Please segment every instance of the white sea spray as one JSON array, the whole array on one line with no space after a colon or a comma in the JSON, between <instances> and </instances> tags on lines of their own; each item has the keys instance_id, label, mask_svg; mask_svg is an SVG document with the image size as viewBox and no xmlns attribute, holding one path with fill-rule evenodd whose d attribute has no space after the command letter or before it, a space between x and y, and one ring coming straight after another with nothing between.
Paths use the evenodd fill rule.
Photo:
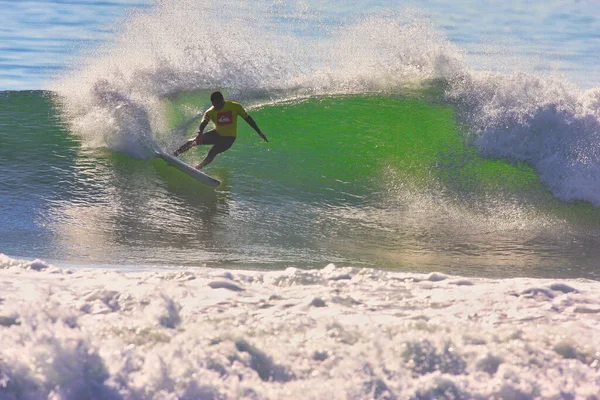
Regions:
<instances>
[{"instance_id":1,"label":"white sea spray","mask_svg":"<svg viewBox=\"0 0 600 400\"><path fill-rule=\"evenodd\" d=\"M335 24L325 23L327 13L320 7L299 2L238 2L232 7L220 7L222 2L179 0L167 2L158 1L151 9L133 13L115 33L111 41L77 61L61 78L54 81L50 88L57 93L64 117L73 132L82 138L84 146L105 147L143 159L152 158L156 142L164 147L173 147L173 139L164 135L170 129L161 102L164 96L189 91L223 89L234 99L243 99L250 105L306 96L376 92L390 93L433 83L445 90L445 100L455 107L464 133L483 156L527 163L535 167L541 179L558 199L569 201L583 200L600 206L599 158L600 116L597 88L582 90L556 74L537 73L525 63L515 63L512 69L504 65L501 72L475 69L469 65L466 51L448 40L425 13L417 9L381 10L365 15L337 19ZM201 115L207 102L190 111L190 115ZM494 53L494 45L489 43L486 51Z\"/></svg>"}]
</instances>

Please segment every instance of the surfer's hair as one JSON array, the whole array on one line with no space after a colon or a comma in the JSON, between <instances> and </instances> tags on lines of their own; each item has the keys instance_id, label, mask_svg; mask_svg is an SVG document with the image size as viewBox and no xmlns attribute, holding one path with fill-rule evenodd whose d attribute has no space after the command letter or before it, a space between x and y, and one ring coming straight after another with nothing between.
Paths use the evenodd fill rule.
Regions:
<instances>
[{"instance_id":1,"label":"surfer's hair","mask_svg":"<svg viewBox=\"0 0 600 400\"><path fill-rule=\"evenodd\" d=\"M216 91L212 93L210 97L211 102L216 101L220 101L224 100L224 98L223 94L219 91Z\"/></svg>"}]
</instances>

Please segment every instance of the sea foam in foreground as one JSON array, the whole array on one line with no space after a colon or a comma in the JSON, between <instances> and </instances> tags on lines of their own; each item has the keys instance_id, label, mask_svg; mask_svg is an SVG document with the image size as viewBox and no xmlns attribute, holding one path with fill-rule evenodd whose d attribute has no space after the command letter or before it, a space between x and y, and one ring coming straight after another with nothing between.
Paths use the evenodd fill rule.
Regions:
<instances>
[{"instance_id":1,"label":"sea foam in foreground","mask_svg":"<svg viewBox=\"0 0 600 400\"><path fill-rule=\"evenodd\" d=\"M242 271L207 269L145 269L140 272L121 272L109 269L62 269L41 261L20 261L0 254L0 399L490 399L600 399L600 282L581 280L504 279L462 278L433 273L428 275L365 269L326 267L320 270Z\"/></svg>"}]
</instances>

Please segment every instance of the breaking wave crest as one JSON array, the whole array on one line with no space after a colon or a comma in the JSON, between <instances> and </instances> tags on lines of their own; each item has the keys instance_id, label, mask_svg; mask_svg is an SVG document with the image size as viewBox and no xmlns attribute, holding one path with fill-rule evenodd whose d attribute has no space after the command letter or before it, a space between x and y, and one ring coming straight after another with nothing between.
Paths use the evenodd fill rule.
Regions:
<instances>
[{"instance_id":1,"label":"breaking wave crest","mask_svg":"<svg viewBox=\"0 0 600 400\"><path fill-rule=\"evenodd\" d=\"M436 87L442 100L455 106L463 133L484 157L526 162L535 167L541 179L557 198L567 201L583 200L600 207L600 89L581 90L562 78L519 71L504 73L476 70L468 66L466 53L446 38L418 9L333 20L322 10L309 8L301 3L240 2L218 14L216 2L199 3L189 0L159 2L150 11L131 14L109 44L89 52L68 72L53 84L65 120L86 146L105 147L143 159L152 157L150 150L156 139L152 133L172 130L164 115L161 99L181 92L220 89L227 91L229 97L255 104L299 97L377 92L385 95L409 88ZM202 105L198 105L197 113L202 112Z\"/></svg>"}]
</instances>

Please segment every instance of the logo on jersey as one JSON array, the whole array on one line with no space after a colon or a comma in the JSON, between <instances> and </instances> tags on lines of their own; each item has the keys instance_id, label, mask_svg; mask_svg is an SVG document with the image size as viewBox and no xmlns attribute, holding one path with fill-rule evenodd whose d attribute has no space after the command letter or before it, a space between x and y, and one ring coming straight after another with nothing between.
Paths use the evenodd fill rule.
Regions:
<instances>
[{"instance_id":1,"label":"logo on jersey","mask_svg":"<svg viewBox=\"0 0 600 400\"><path fill-rule=\"evenodd\" d=\"M218 125L227 125L232 123L233 122L233 118L232 111L225 111L227 112L223 112L217 113L217 121Z\"/></svg>"}]
</instances>

